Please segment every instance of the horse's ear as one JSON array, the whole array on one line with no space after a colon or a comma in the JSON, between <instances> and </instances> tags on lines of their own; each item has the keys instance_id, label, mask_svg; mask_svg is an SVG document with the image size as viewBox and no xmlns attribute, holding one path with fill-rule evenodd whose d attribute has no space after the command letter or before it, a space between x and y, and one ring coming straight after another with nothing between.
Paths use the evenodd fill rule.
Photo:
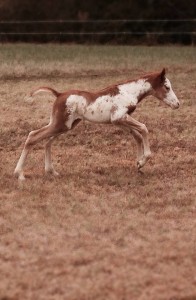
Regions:
<instances>
[{"instance_id":1,"label":"horse's ear","mask_svg":"<svg viewBox=\"0 0 196 300\"><path fill-rule=\"evenodd\" d=\"M161 80L162 82L165 81L166 70L164 67L160 74Z\"/></svg>"}]
</instances>

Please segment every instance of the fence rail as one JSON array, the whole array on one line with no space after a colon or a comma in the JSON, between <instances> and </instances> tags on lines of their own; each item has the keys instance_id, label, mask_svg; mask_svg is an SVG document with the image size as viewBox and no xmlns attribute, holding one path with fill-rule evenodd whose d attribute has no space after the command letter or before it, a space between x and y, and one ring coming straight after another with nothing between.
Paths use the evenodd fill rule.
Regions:
<instances>
[{"instance_id":1,"label":"fence rail","mask_svg":"<svg viewBox=\"0 0 196 300\"><path fill-rule=\"evenodd\" d=\"M174 23L181 22L196 22L196 19L108 19L110 20L103 19L91 20L93 19L85 20L80 20L72 19L64 20L60 19L62 20L2 20L1 19L0 24L14 24L39 23L141 23L149 23L154 22L152 23L167 22L176 22Z\"/></svg>"},{"instance_id":2,"label":"fence rail","mask_svg":"<svg viewBox=\"0 0 196 300\"><path fill-rule=\"evenodd\" d=\"M196 35L196 32L146 32L148 31L143 32L139 31L140 32L0 32L0 35L146 35L144 34L151 35Z\"/></svg>"},{"instance_id":3,"label":"fence rail","mask_svg":"<svg viewBox=\"0 0 196 300\"><path fill-rule=\"evenodd\" d=\"M163 19L157 20L153 19L149 20L139 19L136 20L132 19L121 19L117 20L0 20L0 41L43 41L65 41L88 42L89 40L92 42L108 42L112 41L113 43L116 37L116 42L126 43L130 43L138 39L145 38L151 41L164 42L181 42L185 41L189 43L195 44L196 34L196 19Z\"/></svg>"}]
</instances>

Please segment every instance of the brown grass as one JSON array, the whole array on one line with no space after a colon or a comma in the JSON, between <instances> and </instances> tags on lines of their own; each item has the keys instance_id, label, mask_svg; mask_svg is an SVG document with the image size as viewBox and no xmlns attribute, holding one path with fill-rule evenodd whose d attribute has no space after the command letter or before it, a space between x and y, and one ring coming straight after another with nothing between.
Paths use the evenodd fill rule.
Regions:
<instances>
[{"instance_id":1,"label":"brown grass","mask_svg":"<svg viewBox=\"0 0 196 300\"><path fill-rule=\"evenodd\" d=\"M63 50L77 53L77 46L64 47L56 46L46 46L49 66L48 70L44 55L38 61L37 56L41 55L33 45L27 47L27 58L21 59L25 46L1 46L5 70L1 72L0 94L1 98L0 141L0 235L0 300L34 299L61 300L99 300L103 299L122 300L196 300L196 274L195 270L196 252L196 232L195 141L195 91L196 69L191 55L193 48L173 47L168 48L142 47L138 55L134 48L112 47L94 47L78 48L83 52L71 62L69 57L59 55L59 69L56 65L58 78L49 74L58 57L52 60L52 52L59 53ZM54 87L61 91L71 88L100 88L127 77L123 73L130 73L131 78L135 77L143 70L157 69L163 66L155 57L164 57L164 64L170 67L169 77L181 102L181 109L174 111L161 105L156 100L150 99L142 103L134 114L135 118L145 123L149 129L151 146L154 156L144 169L144 174L138 174L135 167L136 149L133 139L117 127L81 123L72 131L55 142L52 150L55 168L62 174L58 179L44 176L43 153L43 144L37 145L30 156L26 166L27 181L20 186L12 174L23 145L29 131L40 127L47 123L53 99L43 95L36 98L34 102L29 103L24 100L25 95L38 86L47 85ZM71 64L70 78L63 74L62 64ZM92 77L93 69L89 63L94 61L95 68L103 76ZM14 78L10 69L12 64L19 72ZM29 79L25 81L25 74L20 73L25 67ZM104 69L104 63L108 55L109 64ZM45 69L39 68L39 64L45 64ZM87 77L77 77L81 73ZM99 59L103 52L103 61ZM120 67L115 63L120 60ZM28 59L31 65L28 70ZM88 59L85 64L85 54Z\"/></svg>"}]
</instances>

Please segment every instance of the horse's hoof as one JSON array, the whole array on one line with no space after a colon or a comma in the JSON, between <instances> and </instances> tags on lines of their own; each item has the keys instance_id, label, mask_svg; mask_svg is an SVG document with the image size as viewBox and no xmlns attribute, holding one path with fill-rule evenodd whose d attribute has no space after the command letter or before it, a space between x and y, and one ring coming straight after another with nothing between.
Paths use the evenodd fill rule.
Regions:
<instances>
[{"instance_id":1,"label":"horse's hoof","mask_svg":"<svg viewBox=\"0 0 196 300\"><path fill-rule=\"evenodd\" d=\"M143 166L139 160L137 163L138 172L139 170L140 172L140 170L142 167Z\"/></svg>"},{"instance_id":2,"label":"horse's hoof","mask_svg":"<svg viewBox=\"0 0 196 300\"><path fill-rule=\"evenodd\" d=\"M15 170L14 173L14 177L15 177L20 181L24 181L25 179L25 178L24 174L19 172L20 171Z\"/></svg>"},{"instance_id":3,"label":"horse's hoof","mask_svg":"<svg viewBox=\"0 0 196 300\"><path fill-rule=\"evenodd\" d=\"M49 169L51 170L45 170L45 173L48 175L53 175L54 177L58 177L61 175L53 169Z\"/></svg>"}]
</instances>

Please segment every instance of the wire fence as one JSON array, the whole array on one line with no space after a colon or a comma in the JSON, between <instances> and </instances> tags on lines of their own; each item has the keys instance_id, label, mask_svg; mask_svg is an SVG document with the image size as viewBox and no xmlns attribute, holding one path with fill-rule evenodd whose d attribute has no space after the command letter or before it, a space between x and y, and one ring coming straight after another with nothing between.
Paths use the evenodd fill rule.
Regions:
<instances>
[{"instance_id":1,"label":"wire fence","mask_svg":"<svg viewBox=\"0 0 196 300\"><path fill-rule=\"evenodd\" d=\"M196 35L196 32L173 32L175 31L167 32L144 32L140 31L136 32L130 32L126 31L126 32L121 31L119 32L0 32L0 35L146 35L144 34L149 35Z\"/></svg>"},{"instance_id":2,"label":"wire fence","mask_svg":"<svg viewBox=\"0 0 196 300\"><path fill-rule=\"evenodd\" d=\"M167 22L173 22L177 23L182 22L196 22L196 18L194 19L145 19L107 19L109 20L104 19L100 19L92 20L94 19L83 20L77 19L79 20L74 19L62 20L63 19L57 20L3 20L5 21L1 20L0 23L1 24L17 24L22 23L20 24L31 23L141 23L139 22L145 23L149 23L154 22L152 23Z\"/></svg>"},{"instance_id":3,"label":"wire fence","mask_svg":"<svg viewBox=\"0 0 196 300\"><path fill-rule=\"evenodd\" d=\"M141 42L162 43L166 42L195 44L196 36L196 19L163 19L157 20L153 19L149 20L137 19L138 20L128 19L120 19L118 20L10 20L0 21L0 41L34 41L45 42L52 41L67 42L71 41L78 42L95 42L102 43L106 42L125 43Z\"/></svg>"}]
</instances>

